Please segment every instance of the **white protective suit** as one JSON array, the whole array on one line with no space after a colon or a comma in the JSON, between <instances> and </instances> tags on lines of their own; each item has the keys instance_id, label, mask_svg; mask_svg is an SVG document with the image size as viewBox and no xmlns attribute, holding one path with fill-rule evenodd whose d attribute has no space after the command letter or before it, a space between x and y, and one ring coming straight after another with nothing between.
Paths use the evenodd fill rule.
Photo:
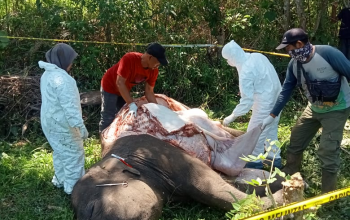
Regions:
<instances>
[{"instance_id":1,"label":"white protective suit","mask_svg":"<svg viewBox=\"0 0 350 220\"><path fill-rule=\"evenodd\" d=\"M42 97L41 114L41 123L43 131L47 139L53 150L53 161L55 174L51 182L58 187L64 187L64 191L70 195L76 182L85 174L84 165L84 155L83 138L86 138L88 134L83 122L81 109L79 92L75 80L64 70L60 68L55 64L39 61L39 67L46 70L41 77L40 88ZM73 59L77 56L75 55ZM61 57L61 62L63 62Z\"/></svg>"},{"instance_id":2,"label":"white protective suit","mask_svg":"<svg viewBox=\"0 0 350 220\"><path fill-rule=\"evenodd\" d=\"M236 67L239 75L239 86L241 98L239 103L232 112L235 118L244 115L252 109L252 116L249 122L247 131L251 130L263 122L263 121L270 113L273 108L281 89L281 84L277 74L273 66L265 56L259 53L245 53L243 49L233 40L223 47L222 54L223 58L225 58L230 66ZM252 155L256 156L261 153L263 154L265 150L264 146L268 147L271 145L266 141L267 139L274 140L278 140L277 134L278 130L278 125L280 116L275 118L274 122L265 128L261 135ZM272 159L274 153L270 152L267 158ZM277 151L277 146L272 146L273 150ZM280 155L278 152L276 159L280 159Z\"/></svg>"}]
</instances>

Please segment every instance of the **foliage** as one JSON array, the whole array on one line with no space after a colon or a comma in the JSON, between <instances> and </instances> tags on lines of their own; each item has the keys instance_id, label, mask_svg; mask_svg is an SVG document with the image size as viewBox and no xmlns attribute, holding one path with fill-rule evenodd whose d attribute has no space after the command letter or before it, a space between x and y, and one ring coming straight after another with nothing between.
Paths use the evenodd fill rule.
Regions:
<instances>
[{"instance_id":1,"label":"foliage","mask_svg":"<svg viewBox=\"0 0 350 220\"><path fill-rule=\"evenodd\" d=\"M264 154L261 153L257 156L250 155L241 157L239 158L247 162L251 162L259 160L261 160L264 164L267 160L271 164L269 173L268 177L266 177L262 180L261 178L253 179L250 181L246 181L245 179L245 182L253 186L265 186L266 195L271 199L274 206L276 206L276 202L275 202L270 188L269 185L277 180L276 175L278 175L287 180L291 178L288 174L287 177L284 172L283 172L279 169L276 166L274 170L273 171L274 165L274 161L277 154L280 153L282 145L278 140L271 141L267 140L269 142L270 146L266 149ZM267 158L269 152L273 152L273 157L271 161ZM278 150L272 150L272 146L276 145L277 149Z\"/></svg>"},{"instance_id":2,"label":"foliage","mask_svg":"<svg viewBox=\"0 0 350 220\"><path fill-rule=\"evenodd\" d=\"M237 200L234 196L235 195L231 194L235 200L235 201L232 205L234 209L226 213L226 216L231 220L241 219L252 215L261 211L262 211L262 208L263 202L257 198L255 192L252 193L245 198L241 200Z\"/></svg>"}]
</instances>

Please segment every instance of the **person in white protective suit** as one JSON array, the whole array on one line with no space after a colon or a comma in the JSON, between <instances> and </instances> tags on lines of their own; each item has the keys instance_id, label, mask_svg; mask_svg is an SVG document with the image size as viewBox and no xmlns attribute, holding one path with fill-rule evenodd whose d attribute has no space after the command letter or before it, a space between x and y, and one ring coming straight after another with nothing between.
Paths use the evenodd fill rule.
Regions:
<instances>
[{"instance_id":1,"label":"person in white protective suit","mask_svg":"<svg viewBox=\"0 0 350 220\"><path fill-rule=\"evenodd\" d=\"M259 53L247 53L233 40L223 47L222 51L222 55L227 61L230 66L237 68L239 79L239 88L241 97L239 103L230 115L224 119L223 123L226 127L238 117L244 115L252 109L252 116L249 122L247 131L251 130L257 126L261 126L262 122L270 113L273 108L281 89L281 84L277 74L273 66L265 56ZM273 123L265 127L252 154L253 156L257 156L260 154L264 154L266 148L270 146L270 144L267 140L273 141L278 139L277 135L278 129L279 115ZM280 151L274 144L266 159L272 160L274 154L276 153L274 164L275 167L281 167L281 162ZM246 167L249 168L263 169L263 165L262 160L247 163Z\"/></svg>"},{"instance_id":2,"label":"person in white protective suit","mask_svg":"<svg viewBox=\"0 0 350 220\"><path fill-rule=\"evenodd\" d=\"M41 125L44 133L49 143L53 150L53 162L55 173L51 182L57 187L64 187L64 192L70 195L75 184L85 173L84 164L85 160L83 144L83 139L88 138L88 132L84 124L82 117L82 112L80 102L80 97L76 82L68 73L72 66L73 61L78 55L73 48L66 44L58 43L46 53L46 58L47 62L39 61L39 67L45 69L41 78L40 87L42 99L41 112Z\"/></svg>"}]
</instances>

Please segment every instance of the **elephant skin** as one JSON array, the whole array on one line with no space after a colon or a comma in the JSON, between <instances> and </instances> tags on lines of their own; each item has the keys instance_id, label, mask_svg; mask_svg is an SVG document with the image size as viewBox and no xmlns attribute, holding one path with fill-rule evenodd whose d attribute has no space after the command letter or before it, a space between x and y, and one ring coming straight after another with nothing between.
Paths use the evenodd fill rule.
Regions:
<instances>
[{"instance_id":1,"label":"elephant skin","mask_svg":"<svg viewBox=\"0 0 350 220\"><path fill-rule=\"evenodd\" d=\"M233 198L229 191L239 200L245 198L247 195L226 182L214 171L207 165L198 159L189 155L182 150L152 136L146 134L125 136L117 140L103 159L91 167L87 172L75 185L71 197L73 207L78 220L95 219L113 220L118 219L157 219L161 216L163 205L171 201L186 201L193 200L228 211L232 209ZM115 154L125 159L126 164L132 165L132 169L110 155ZM121 185L97 187L98 184L122 183L127 182L127 187ZM278 203L282 203L281 190L273 195ZM271 207L271 201L264 196L264 208Z\"/></svg>"}]
</instances>

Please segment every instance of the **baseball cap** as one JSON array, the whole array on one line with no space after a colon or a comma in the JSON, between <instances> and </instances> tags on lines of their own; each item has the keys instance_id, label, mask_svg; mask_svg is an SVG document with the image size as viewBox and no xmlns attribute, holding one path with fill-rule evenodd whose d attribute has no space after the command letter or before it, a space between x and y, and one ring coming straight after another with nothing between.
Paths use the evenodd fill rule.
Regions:
<instances>
[{"instance_id":1,"label":"baseball cap","mask_svg":"<svg viewBox=\"0 0 350 220\"><path fill-rule=\"evenodd\" d=\"M303 29L299 28L294 28L285 32L283 36L281 44L277 47L275 48L278 50L283 48L289 45L290 44L294 43L299 40L303 40L308 38L308 36L306 32Z\"/></svg>"},{"instance_id":2,"label":"baseball cap","mask_svg":"<svg viewBox=\"0 0 350 220\"><path fill-rule=\"evenodd\" d=\"M146 52L151 55L157 58L160 64L165 65L169 64L168 63L168 62L165 55L165 50L163 46L158 43L154 42L147 45Z\"/></svg>"}]
</instances>

